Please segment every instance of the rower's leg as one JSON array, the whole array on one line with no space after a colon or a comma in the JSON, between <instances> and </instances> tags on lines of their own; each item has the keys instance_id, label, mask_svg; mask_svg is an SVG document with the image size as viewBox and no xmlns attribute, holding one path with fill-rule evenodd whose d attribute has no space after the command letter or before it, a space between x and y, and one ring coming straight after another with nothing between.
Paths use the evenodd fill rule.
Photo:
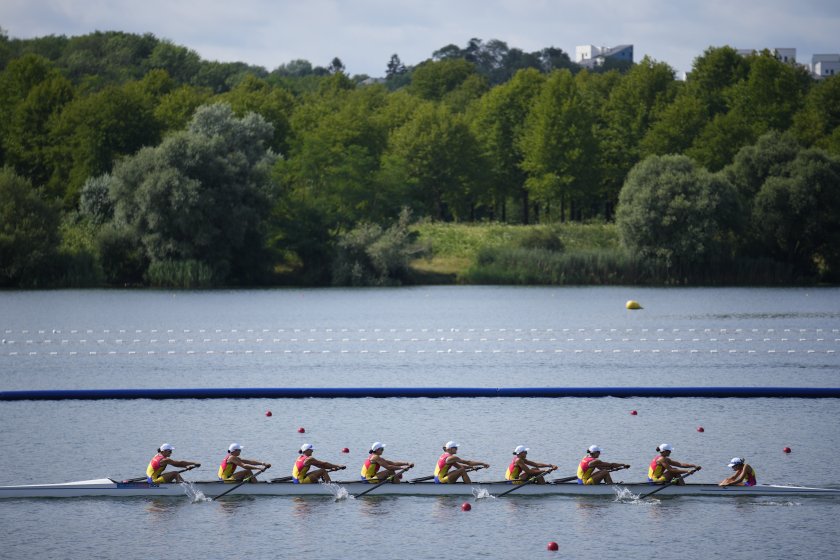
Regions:
<instances>
[{"instance_id":1,"label":"rower's leg","mask_svg":"<svg viewBox=\"0 0 840 560\"><path fill-rule=\"evenodd\" d=\"M184 482L183 478L182 478L178 472L171 472L169 473L162 473L162 477L166 483L175 482Z\"/></svg>"},{"instance_id":2,"label":"rower's leg","mask_svg":"<svg viewBox=\"0 0 840 560\"><path fill-rule=\"evenodd\" d=\"M602 481L607 484L613 484L609 471L597 471L592 475L592 479L595 481L595 485L601 483Z\"/></svg>"},{"instance_id":3,"label":"rower's leg","mask_svg":"<svg viewBox=\"0 0 840 560\"><path fill-rule=\"evenodd\" d=\"M466 468L460 468L453 471L449 471L447 475L447 480L451 483L457 482L459 478L465 483L470 483L471 481L465 469Z\"/></svg>"}]
</instances>

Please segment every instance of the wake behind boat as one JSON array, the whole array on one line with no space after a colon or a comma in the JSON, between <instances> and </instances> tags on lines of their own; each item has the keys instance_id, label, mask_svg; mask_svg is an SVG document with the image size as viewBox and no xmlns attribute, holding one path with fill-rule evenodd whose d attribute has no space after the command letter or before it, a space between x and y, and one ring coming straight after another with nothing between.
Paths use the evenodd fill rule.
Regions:
<instances>
[{"instance_id":1,"label":"wake behind boat","mask_svg":"<svg viewBox=\"0 0 840 560\"><path fill-rule=\"evenodd\" d=\"M547 484L528 484L516 489L516 496L613 496L624 488L638 497L658 488L657 497L664 496L840 496L840 489L774 485L738 486L721 487L715 484L694 484L659 486L646 483L585 485L573 483L551 483ZM233 489L231 484L214 481L202 481L183 484L150 484L146 482L118 482L109 478L53 484L0 486L0 499L19 498L136 497L185 497L189 490L200 492L209 499ZM511 483L501 482L437 484L433 482L383 484L367 496L403 495L422 496L497 496L515 487ZM323 483L297 484L289 482L263 482L242 484L229 496L335 496L343 487L352 496L368 490L374 485L361 481Z\"/></svg>"}]
</instances>

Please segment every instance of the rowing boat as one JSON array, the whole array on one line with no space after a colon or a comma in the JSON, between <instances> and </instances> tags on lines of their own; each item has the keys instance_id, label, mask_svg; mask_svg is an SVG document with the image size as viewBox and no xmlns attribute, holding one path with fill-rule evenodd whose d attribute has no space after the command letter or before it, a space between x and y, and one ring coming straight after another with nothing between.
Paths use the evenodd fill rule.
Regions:
<instances>
[{"instance_id":1,"label":"rowing boat","mask_svg":"<svg viewBox=\"0 0 840 560\"><path fill-rule=\"evenodd\" d=\"M211 499L231 488L230 484L215 481L157 485L144 482L119 482L109 478L53 484L0 486L0 498L128 497L166 497L203 496ZM657 496L772 496L787 495L840 496L840 489L774 485L738 486L721 487L715 484L668 485L657 492ZM437 484L430 482L385 484L369 495L489 496L494 496L511 489L511 484L504 482ZM359 481L323 484L295 484L288 482L262 482L241 485L232 495L303 496L327 496L340 497L345 489L348 495L355 495L371 487L368 483ZM557 495L580 496L615 496L626 491L638 497L660 487L646 483L586 486L573 483L550 483L546 484L529 484L517 489L511 496L536 496Z\"/></svg>"}]
</instances>

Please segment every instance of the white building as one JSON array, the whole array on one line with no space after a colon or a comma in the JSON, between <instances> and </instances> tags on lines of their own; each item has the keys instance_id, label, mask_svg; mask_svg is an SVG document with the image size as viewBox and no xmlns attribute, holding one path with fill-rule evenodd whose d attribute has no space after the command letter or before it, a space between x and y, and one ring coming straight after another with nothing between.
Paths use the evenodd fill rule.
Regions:
<instances>
[{"instance_id":1,"label":"white building","mask_svg":"<svg viewBox=\"0 0 840 560\"><path fill-rule=\"evenodd\" d=\"M814 54L812 57L812 63L811 70L814 77L819 78L824 78L840 74L840 54Z\"/></svg>"},{"instance_id":2,"label":"white building","mask_svg":"<svg viewBox=\"0 0 840 560\"><path fill-rule=\"evenodd\" d=\"M599 47L592 45L575 46L575 62L580 65L589 68L603 65L607 59L632 63L633 61L633 44L629 45L621 45L614 47Z\"/></svg>"},{"instance_id":3,"label":"white building","mask_svg":"<svg viewBox=\"0 0 840 560\"><path fill-rule=\"evenodd\" d=\"M776 58L782 62L794 65L796 64L796 48L772 48L774 49L769 49ZM742 56L748 56L761 53L760 51L755 49L736 49L737 53Z\"/></svg>"}]
</instances>

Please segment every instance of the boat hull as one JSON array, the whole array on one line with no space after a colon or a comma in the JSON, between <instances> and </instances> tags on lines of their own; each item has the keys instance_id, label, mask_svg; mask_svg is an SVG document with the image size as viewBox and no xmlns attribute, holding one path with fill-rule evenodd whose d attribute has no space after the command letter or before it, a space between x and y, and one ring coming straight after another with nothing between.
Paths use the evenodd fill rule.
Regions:
<instances>
[{"instance_id":1,"label":"boat hull","mask_svg":"<svg viewBox=\"0 0 840 560\"><path fill-rule=\"evenodd\" d=\"M212 498L231 489L231 484L219 482L193 482L186 484L151 485L144 482L116 482L109 478L57 484L10 486L0 486L0 498L144 497L150 498L167 497L201 497ZM789 495L840 496L840 489L769 485L720 487L713 484L687 484L682 486L672 485L658 491L655 496L774 496ZM342 497L346 495L355 495L372 488L370 484L359 482L346 482L327 484L303 484L259 482L240 486L227 496L321 496ZM425 482L419 483L384 484L371 492L367 496L415 495L444 496L496 496L511 489L512 485L502 482L459 484L439 484ZM587 486L570 483L538 485L530 484L517 489L509 496L616 496L621 492L628 491L636 497L661 488L647 483Z\"/></svg>"}]
</instances>

